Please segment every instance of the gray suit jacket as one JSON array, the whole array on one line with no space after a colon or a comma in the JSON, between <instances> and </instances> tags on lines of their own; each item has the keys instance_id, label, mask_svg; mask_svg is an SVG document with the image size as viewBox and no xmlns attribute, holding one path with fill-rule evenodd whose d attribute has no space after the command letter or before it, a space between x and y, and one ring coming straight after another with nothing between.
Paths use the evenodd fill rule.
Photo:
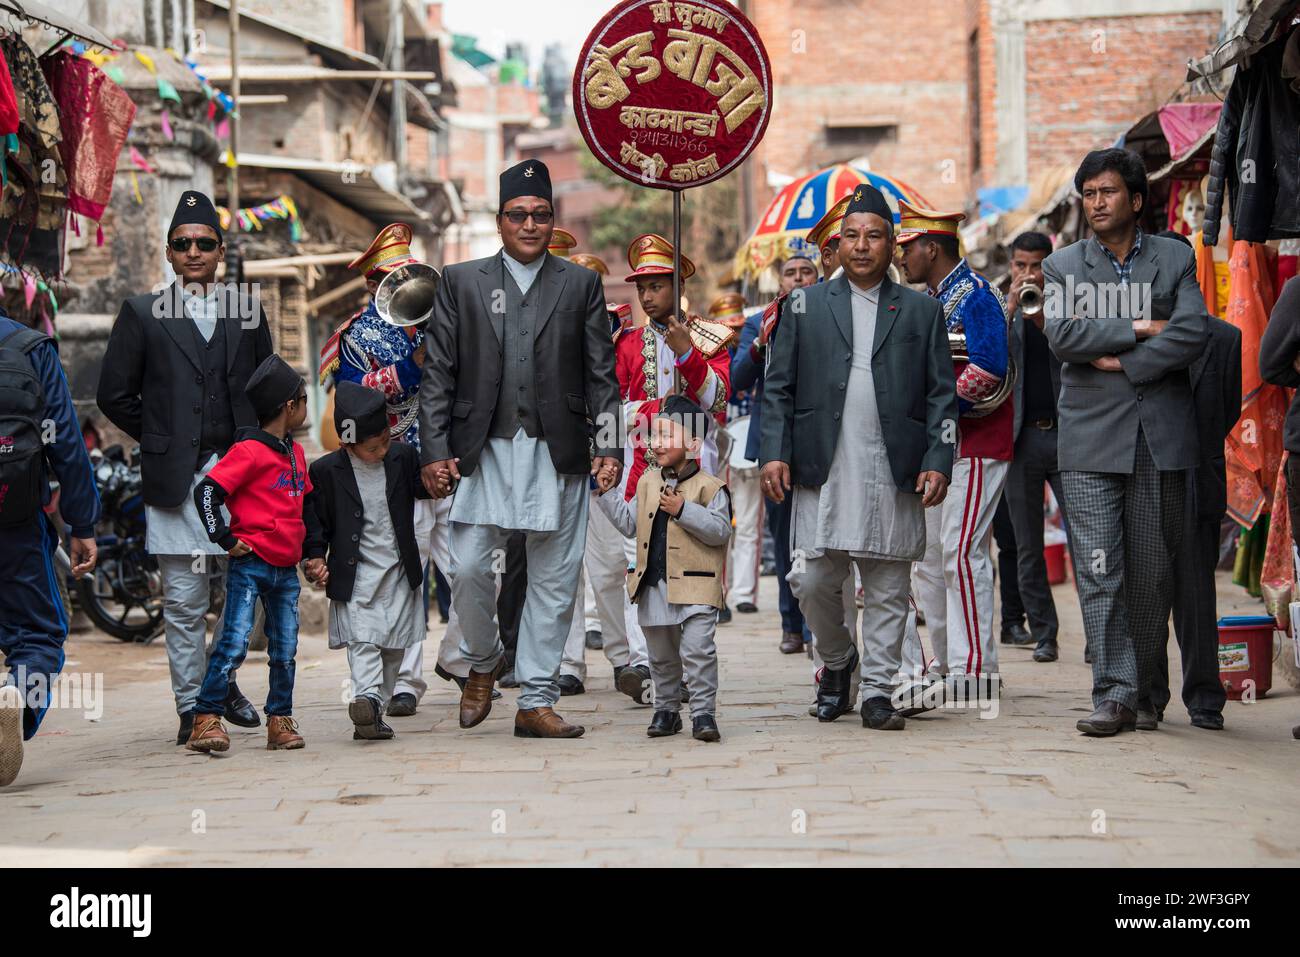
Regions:
<instances>
[{"instance_id":1,"label":"gray suit jacket","mask_svg":"<svg viewBox=\"0 0 1300 957\"><path fill-rule=\"evenodd\" d=\"M826 481L844 418L851 419L856 410L843 408L853 346L852 310L847 278L840 277L791 293L772 344L764 386L760 462L781 461L791 465L793 484L818 487ZM936 299L891 282L886 276L880 289L872 357L874 385L892 475L899 489L913 493L919 472L934 470L951 477L958 415L954 371L941 307Z\"/></svg>"},{"instance_id":2,"label":"gray suit jacket","mask_svg":"<svg viewBox=\"0 0 1300 957\"><path fill-rule=\"evenodd\" d=\"M1144 234L1142 248L1132 265L1128 297L1121 296L1117 273L1095 236L1050 254L1043 264L1045 287L1045 331L1054 354L1063 362L1058 410L1059 424L1058 459L1061 470L1130 474L1133 470L1139 424L1158 470L1191 469L1199 463L1192 397L1187 368L1202 352L1207 338L1207 312L1196 278L1194 254L1190 248L1175 240ZM1170 321L1163 333L1139 342L1132 329L1132 319L1145 316ZM1123 372L1104 372L1090 365L1093 360L1112 353L1119 356Z\"/></svg>"},{"instance_id":3,"label":"gray suit jacket","mask_svg":"<svg viewBox=\"0 0 1300 957\"><path fill-rule=\"evenodd\" d=\"M623 446L619 428L619 389L605 300L599 274L548 254L535 282L541 291L533 350L537 403L544 438L558 474L580 474L589 471L591 455L589 420L595 424L596 454L622 458ZM490 432L502 374L503 260L500 252L491 257L448 266L441 277L427 329L428 337L419 396L422 464L456 456L461 474L472 474Z\"/></svg>"}]
</instances>

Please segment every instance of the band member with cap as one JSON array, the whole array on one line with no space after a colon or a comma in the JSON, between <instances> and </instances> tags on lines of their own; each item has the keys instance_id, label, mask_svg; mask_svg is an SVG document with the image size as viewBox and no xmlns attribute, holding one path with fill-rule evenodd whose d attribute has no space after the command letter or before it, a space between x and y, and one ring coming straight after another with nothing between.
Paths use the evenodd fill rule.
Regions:
<instances>
[{"instance_id":1,"label":"band member with cap","mask_svg":"<svg viewBox=\"0 0 1300 957\"><path fill-rule=\"evenodd\" d=\"M673 393L684 394L721 423L729 393L730 357L726 347L734 337L734 330L691 314L684 321L677 316L681 305L673 303L673 248L667 240L656 234L642 234L630 243L626 259L632 271L625 280L636 284L638 300L650 321L640 328L627 328L615 339L616 367L623 404L624 422L628 430L625 498L634 496L641 473L656 462L648 443L649 425L663 397ZM652 690L649 667L637 663L619 673L617 687L641 704L649 704ZM700 448L700 467L709 474L719 473L716 429L710 429ZM684 290L686 281L696 272L693 262L682 254L679 286ZM633 606L627 600L625 619L629 635L639 628ZM636 561L635 542L624 539L628 568Z\"/></svg>"},{"instance_id":2,"label":"band member with cap","mask_svg":"<svg viewBox=\"0 0 1300 957\"><path fill-rule=\"evenodd\" d=\"M807 233L807 242L818 249L821 258L820 262L822 274L826 279L832 278L839 268L838 248L840 243L840 228L851 196L845 196L835 203L819 221Z\"/></svg>"},{"instance_id":3,"label":"band member with cap","mask_svg":"<svg viewBox=\"0 0 1300 957\"><path fill-rule=\"evenodd\" d=\"M843 276L800 290L803 308L786 310L773 343L766 373L760 457L765 494L778 503L793 493L792 552L803 560L789 577L825 662L816 708L817 719L830 722L853 709L860 657L844 618L843 586L852 566L857 565L864 588L861 684L863 726L894 731L905 725L891 701L909 607L910 565L924 554L926 535L924 508L939 506L946 494L953 456L952 439L945 433L957 416L953 370L938 302L893 282L887 272L894 252L893 213L880 191L866 183L855 189L842 225L839 255Z\"/></svg>"},{"instance_id":4,"label":"band member with cap","mask_svg":"<svg viewBox=\"0 0 1300 957\"><path fill-rule=\"evenodd\" d=\"M757 461L759 456L763 408L764 372L768 350L780 320L780 313L786 299L793 290L810 286L817 282L823 261L821 251L811 239L819 234L824 242L832 223L836 232L848 201L847 197L834 206L809 234L809 241L796 248L786 247L789 254L781 266L778 298L765 309L746 318L731 367L733 397L742 390L753 390L750 424L746 441L745 458ZM782 633L779 649L784 655L802 653L811 647L811 634L787 579L791 564L789 542L791 500L787 498L780 501L770 500L766 508L767 523L773 542Z\"/></svg>"},{"instance_id":5,"label":"band member with cap","mask_svg":"<svg viewBox=\"0 0 1300 957\"><path fill-rule=\"evenodd\" d=\"M969 687L969 678L997 674L998 637L994 625L994 567L990 549L990 533L1012 457L1014 408L1003 382L1009 371L1008 322L1000 296L986 279L972 270L960 253L958 227L965 215L918 209L900 200L900 259L907 282L924 283L930 295L941 305L949 337L964 336L967 355L953 357L960 420L956 420L958 446L948 495L941 508L927 512L926 554L914 569L915 597L924 614L932 647L927 661L913 618L903 656L907 676L920 680L919 687L947 675L946 689L966 694L980 691ZM984 406L999 390L1004 400L990 411Z\"/></svg>"},{"instance_id":6,"label":"band member with cap","mask_svg":"<svg viewBox=\"0 0 1300 957\"><path fill-rule=\"evenodd\" d=\"M380 231L367 249L348 265L364 277L369 297L365 307L341 325L322 348L319 375L322 386L348 381L379 390L385 397L391 437L420 449L419 410L419 389L426 348L425 335L419 325L398 326L385 321L377 312L375 295L383 278L399 267L420 262L411 252L412 230L408 224L394 222ZM446 577L450 565L448 516L451 506L449 499L436 501L422 500L416 503L415 534L423 567L428 568L431 560ZM424 676L424 641L407 647L394 691L386 706L388 715L412 716L428 686ZM453 606L440 647L436 671L442 678L462 684L468 673L468 664L459 656L460 624Z\"/></svg>"},{"instance_id":7,"label":"band member with cap","mask_svg":"<svg viewBox=\"0 0 1300 957\"><path fill-rule=\"evenodd\" d=\"M599 507L591 507L589 512L580 596L583 602L582 615L576 612L565 647L558 684L562 695L584 694L587 675L585 650L602 650L613 669L615 688L627 667L637 667L639 676L649 673L649 661L645 638L626 599L627 556L624 537ZM607 302L611 334L615 338L632 320L632 306ZM572 253L568 261L596 271L603 279L609 275L608 267L599 257L588 253ZM637 694L641 694L642 684L637 681Z\"/></svg>"},{"instance_id":8,"label":"band member with cap","mask_svg":"<svg viewBox=\"0 0 1300 957\"><path fill-rule=\"evenodd\" d=\"M184 745L189 738L207 660L205 615L227 569L226 551L209 539L190 500L193 489L232 444L237 429L259 424L245 388L255 369L273 352L270 330L259 301L235 286L215 282L225 250L218 213L207 195L188 189L181 196L168 229L165 256L176 280L158 291L124 300L105 349L96 402L107 418L139 444L147 525L146 548L158 563L164 596L163 617L172 688L180 723L176 744ZM230 674L224 720L242 727L257 727L261 720ZM213 645L220 639L222 626L217 623Z\"/></svg>"},{"instance_id":9,"label":"band member with cap","mask_svg":"<svg viewBox=\"0 0 1300 957\"><path fill-rule=\"evenodd\" d=\"M616 485L623 468L617 380L603 289L598 274L548 254L554 215L549 171L541 161L527 160L504 171L500 178L498 225L504 249L490 257L447 267L438 286L428 330L430 344L420 392L422 479L431 493L442 498L455 492L451 514L452 597L463 627L462 652L471 665L458 716L463 729L479 725L490 712L492 687L505 662L493 615L498 557L513 531L524 532L529 578L514 667L520 690L513 733L521 737L578 737L585 731L555 714L561 658L571 623L586 536L591 474L603 492Z\"/></svg>"}]
</instances>

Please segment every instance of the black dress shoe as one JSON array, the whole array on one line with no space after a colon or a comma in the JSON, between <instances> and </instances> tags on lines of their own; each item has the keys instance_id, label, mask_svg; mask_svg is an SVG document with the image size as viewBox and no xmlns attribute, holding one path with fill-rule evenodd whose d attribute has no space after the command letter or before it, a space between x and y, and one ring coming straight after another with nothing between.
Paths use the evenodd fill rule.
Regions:
<instances>
[{"instance_id":1,"label":"black dress shoe","mask_svg":"<svg viewBox=\"0 0 1300 957\"><path fill-rule=\"evenodd\" d=\"M231 724L246 728L255 728L261 725L260 717L251 702L241 693L235 681L230 681L225 704L224 719Z\"/></svg>"},{"instance_id":2,"label":"black dress shoe","mask_svg":"<svg viewBox=\"0 0 1300 957\"><path fill-rule=\"evenodd\" d=\"M1190 713L1191 724L1195 727L1210 730L1224 730L1224 724L1223 713L1207 710L1195 710Z\"/></svg>"},{"instance_id":3,"label":"black dress shoe","mask_svg":"<svg viewBox=\"0 0 1300 957\"><path fill-rule=\"evenodd\" d=\"M725 605L718 611L718 624L726 624L732 622L732 612L729 606Z\"/></svg>"},{"instance_id":4,"label":"black dress shoe","mask_svg":"<svg viewBox=\"0 0 1300 957\"><path fill-rule=\"evenodd\" d=\"M662 711L655 711L650 724L647 729L647 736L656 738L674 735L680 732L683 726L679 713L666 710Z\"/></svg>"},{"instance_id":5,"label":"black dress shoe","mask_svg":"<svg viewBox=\"0 0 1300 957\"><path fill-rule=\"evenodd\" d=\"M1113 701L1106 700L1091 715L1078 721L1076 726L1079 731L1090 736L1112 736L1120 732L1136 730L1137 718L1135 712Z\"/></svg>"},{"instance_id":6,"label":"black dress shoe","mask_svg":"<svg viewBox=\"0 0 1300 957\"><path fill-rule=\"evenodd\" d=\"M1057 639L1044 639L1038 643L1033 653L1033 660L1036 662L1053 662L1058 660L1059 654Z\"/></svg>"},{"instance_id":7,"label":"black dress shoe","mask_svg":"<svg viewBox=\"0 0 1300 957\"><path fill-rule=\"evenodd\" d=\"M445 681L455 683L459 689L463 691L466 683L466 678L455 675L447 671L440 665L435 665L434 671L436 676Z\"/></svg>"},{"instance_id":8,"label":"black dress shoe","mask_svg":"<svg viewBox=\"0 0 1300 957\"><path fill-rule=\"evenodd\" d=\"M817 690L817 717L819 721L830 722L853 709L853 693L858 677L859 656L856 649L851 649L851 658L842 669L833 669L826 665L822 672L822 677Z\"/></svg>"},{"instance_id":9,"label":"black dress shoe","mask_svg":"<svg viewBox=\"0 0 1300 957\"><path fill-rule=\"evenodd\" d=\"M864 700L861 709L861 715L863 726L874 730L882 730L889 731L905 729L905 719L893 706L889 698L884 696L876 696Z\"/></svg>"},{"instance_id":10,"label":"black dress shoe","mask_svg":"<svg viewBox=\"0 0 1300 957\"><path fill-rule=\"evenodd\" d=\"M586 648L593 650L599 650L603 649L603 636L600 631L592 630L586 631L584 640Z\"/></svg>"},{"instance_id":11,"label":"black dress shoe","mask_svg":"<svg viewBox=\"0 0 1300 957\"><path fill-rule=\"evenodd\" d=\"M652 696L652 682L649 667L642 665L626 666L618 675L616 682L617 689L641 705L651 704Z\"/></svg>"},{"instance_id":12,"label":"black dress shoe","mask_svg":"<svg viewBox=\"0 0 1300 957\"><path fill-rule=\"evenodd\" d=\"M184 746L188 741L192 733L195 715L195 711L191 710L183 713L179 716L180 720L179 729L176 742L177 746Z\"/></svg>"},{"instance_id":13,"label":"black dress shoe","mask_svg":"<svg viewBox=\"0 0 1300 957\"><path fill-rule=\"evenodd\" d=\"M353 740L386 740L394 737L394 730L382 720L382 710L379 699L371 695L360 695L349 704L348 714L354 725Z\"/></svg>"},{"instance_id":14,"label":"black dress shoe","mask_svg":"<svg viewBox=\"0 0 1300 957\"><path fill-rule=\"evenodd\" d=\"M1156 712L1152 709L1144 709L1140 705L1136 712L1135 725L1136 730L1141 731L1157 731L1160 723Z\"/></svg>"},{"instance_id":15,"label":"black dress shoe","mask_svg":"<svg viewBox=\"0 0 1300 957\"><path fill-rule=\"evenodd\" d=\"M568 696L577 695L585 693L585 688L582 681L575 676L571 675L560 675L557 682L561 696Z\"/></svg>"},{"instance_id":16,"label":"black dress shoe","mask_svg":"<svg viewBox=\"0 0 1300 957\"><path fill-rule=\"evenodd\" d=\"M400 693L394 695L390 700L387 707L387 715L396 717L410 716L416 713L418 703L415 695L408 693Z\"/></svg>"},{"instance_id":17,"label":"black dress shoe","mask_svg":"<svg viewBox=\"0 0 1300 957\"><path fill-rule=\"evenodd\" d=\"M519 683L512 664L498 677L497 683L500 687L509 688L519 688Z\"/></svg>"},{"instance_id":18,"label":"black dress shoe","mask_svg":"<svg viewBox=\"0 0 1300 957\"><path fill-rule=\"evenodd\" d=\"M720 741L721 737L715 718L712 714L702 714L692 718L692 737L697 740L709 742L715 742Z\"/></svg>"},{"instance_id":19,"label":"black dress shoe","mask_svg":"<svg viewBox=\"0 0 1300 957\"><path fill-rule=\"evenodd\" d=\"M1018 622L1004 624L1001 630L1000 643L1018 646L1026 646L1034 643L1034 639L1022 624Z\"/></svg>"},{"instance_id":20,"label":"black dress shoe","mask_svg":"<svg viewBox=\"0 0 1300 957\"><path fill-rule=\"evenodd\" d=\"M752 614L757 612L758 610L757 606L753 603L749 602L740 602L736 607L736 611L743 614Z\"/></svg>"}]
</instances>

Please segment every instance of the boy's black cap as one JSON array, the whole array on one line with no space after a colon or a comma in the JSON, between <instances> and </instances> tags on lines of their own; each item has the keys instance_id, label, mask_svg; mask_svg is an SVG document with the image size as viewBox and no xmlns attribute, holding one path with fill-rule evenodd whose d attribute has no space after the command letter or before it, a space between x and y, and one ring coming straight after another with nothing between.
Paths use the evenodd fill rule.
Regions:
<instances>
[{"instance_id":1,"label":"boy's black cap","mask_svg":"<svg viewBox=\"0 0 1300 957\"><path fill-rule=\"evenodd\" d=\"M389 428L385 396L377 390L352 381L340 381L335 389L334 425L340 438L350 433L347 425L351 422L350 443L360 442L381 434Z\"/></svg>"},{"instance_id":2,"label":"boy's black cap","mask_svg":"<svg viewBox=\"0 0 1300 957\"><path fill-rule=\"evenodd\" d=\"M262 362L248 380L245 391L259 420L270 418L283 405L296 397L305 386L303 378L277 354L273 353Z\"/></svg>"},{"instance_id":3,"label":"boy's black cap","mask_svg":"<svg viewBox=\"0 0 1300 957\"><path fill-rule=\"evenodd\" d=\"M708 428L708 414L696 403L684 395L672 394L664 398L655 417L667 417L681 424L690 437L702 436Z\"/></svg>"}]
</instances>

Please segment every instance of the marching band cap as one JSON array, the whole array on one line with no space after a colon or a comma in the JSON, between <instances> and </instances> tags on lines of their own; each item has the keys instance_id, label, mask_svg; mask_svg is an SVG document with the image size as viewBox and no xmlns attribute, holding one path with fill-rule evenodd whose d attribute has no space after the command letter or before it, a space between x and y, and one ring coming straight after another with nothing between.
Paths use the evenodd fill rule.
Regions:
<instances>
[{"instance_id":1,"label":"marching band cap","mask_svg":"<svg viewBox=\"0 0 1300 957\"><path fill-rule=\"evenodd\" d=\"M912 206L904 200L899 200L900 221L897 241L900 246L926 234L958 236L958 224L966 218L961 212L940 212Z\"/></svg>"},{"instance_id":2,"label":"marching band cap","mask_svg":"<svg viewBox=\"0 0 1300 957\"><path fill-rule=\"evenodd\" d=\"M689 437L701 435L708 427L707 423L708 415L700 406L686 396L674 392L663 399L655 416L657 418L669 418L682 425Z\"/></svg>"},{"instance_id":3,"label":"marching band cap","mask_svg":"<svg viewBox=\"0 0 1300 957\"><path fill-rule=\"evenodd\" d=\"M521 162L500 173L499 190L499 207L502 211L508 201L521 197L537 197L552 203L552 186L548 168L542 161L533 159Z\"/></svg>"},{"instance_id":4,"label":"marching band cap","mask_svg":"<svg viewBox=\"0 0 1300 957\"><path fill-rule=\"evenodd\" d=\"M552 255L568 259L570 255L570 251L577 246L577 239L568 231L558 227L553 229L551 238L546 250Z\"/></svg>"},{"instance_id":5,"label":"marching band cap","mask_svg":"<svg viewBox=\"0 0 1300 957\"><path fill-rule=\"evenodd\" d=\"M224 239L217 212L211 200L207 195L195 190L185 190L179 200L168 229L169 239L179 226L194 224L208 226L214 230L218 239Z\"/></svg>"},{"instance_id":6,"label":"marching band cap","mask_svg":"<svg viewBox=\"0 0 1300 957\"><path fill-rule=\"evenodd\" d=\"M372 273L387 273L403 265L419 262L411 255L410 246L412 231L409 225L402 223L395 223L382 228L365 252L348 264L348 268L359 272L366 277L370 277Z\"/></svg>"},{"instance_id":7,"label":"marching band cap","mask_svg":"<svg viewBox=\"0 0 1300 957\"><path fill-rule=\"evenodd\" d=\"M845 196L835 203L819 221L808 231L807 240L819 249L824 250L830 241L839 238L843 219L850 200L850 196Z\"/></svg>"},{"instance_id":8,"label":"marching band cap","mask_svg":"<svg viewBox=\"0 0 1300 957\"><path fill-rule=\"evenodd\" d=\"M720 295L710 306L708 312L708 318L734 329L742 328L745 320L744 311L745 301L743 296L736 292L730 292Z\"/></svg>"},{"instance_id":9,"label":"marching band cap","mask_svg":"<svg viewBox=\"0 0 1300 957\"><path fill-rule=\"evenodd\" d=\"M569 256L569 261L575 264L595 271L603 277L607 277L609 273L608 267L600 257L590 253L574 253Z\"/></svg>"},{"instance_id":10,"label":"marching band cap","mask_svg":"<svg viewBox=\"0 0 1300 957\"><path fill-rule=\"evenodd\" d=\"M893 213L881 191L869 183L864 183L855 187L845 211L845 216L860 213L868 213L875 214L892 224L893 220Z\"/></svg>"},{"instance_id":11,"label":"marching band cap","mask_svg":"<svg viewBox=\"0 0 1300 957\"><path fill-rule=\"evenodd\" d=\"M351 434L355 443L380 435L389 428L385 397L379 390L350 381L340 381L335 388L334 424L337 433L342 436L348 433L347 424L351 422Z\"/></svg>"},{"instance_id":12,"label":"marching band cap","mask_svg":"<svg viewBox=\"0 0 1300 957\"><path fill-rule=\"evenodd\" d=\"M245 388L246 394L260 420L273 416L280 407L294 398L305 386L303 378L277 354L272 353L257 368L249 378Z\"/></svg>"},{"instance_id":13,"label":"marching band cap","mask_svg":"<svg viewBox=\"0 0 1300 957\"><path fill-rule=\"evenodd\" d=\"M637 237L628 247L627 259L629 267L634 271L624 279L628 282L634 282L638 279L653 276L671 275L673 271L673 248L670 242L657 234L647 233ZM695 272L695 266L687 256L681 254L681 280L689 279Z\"/></svg>"}]
</instances>

